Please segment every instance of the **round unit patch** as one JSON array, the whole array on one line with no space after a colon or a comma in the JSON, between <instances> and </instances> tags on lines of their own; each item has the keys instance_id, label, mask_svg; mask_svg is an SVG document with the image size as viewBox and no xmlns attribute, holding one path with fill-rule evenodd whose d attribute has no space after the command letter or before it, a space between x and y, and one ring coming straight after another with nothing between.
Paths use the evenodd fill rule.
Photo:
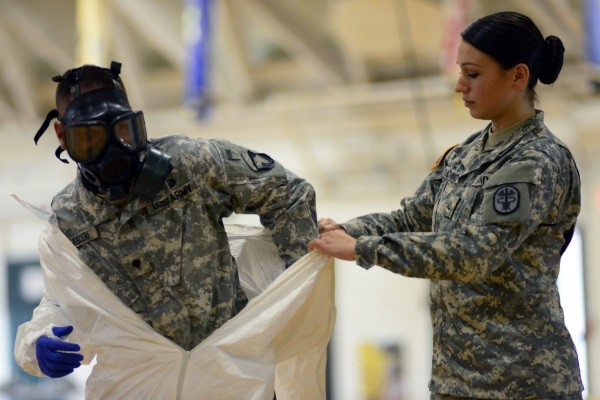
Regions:
<instances>
[{"instance_id":1,"label":"round unit patch","mask_svg":"<svg viewBox=\"0 0 600 400\"><path fill-rule=\"evenodd\" d=\"M510 214L515 211L519 208L520 200L520 193L518 189L514 186L510 185L505 185L496 190L494 194L493 201L493 206L495 211L499 214L506 215Z\"/></svg>"}]
</instances>

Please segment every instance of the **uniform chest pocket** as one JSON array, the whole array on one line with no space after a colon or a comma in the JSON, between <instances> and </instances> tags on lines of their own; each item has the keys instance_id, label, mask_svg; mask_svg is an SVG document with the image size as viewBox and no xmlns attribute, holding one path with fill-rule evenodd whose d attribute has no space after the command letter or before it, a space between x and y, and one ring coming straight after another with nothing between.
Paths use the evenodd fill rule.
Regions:
<instances>
[{"instance_id":1,"label":"uniform chest pocket","mask_svg":"<svg viewBox=\"0 0 600 400\"><path fill-rule=\"evenodd\" d=\"M182 234L182 227L184 223L183 215L185 211L185 201L177 201L152 214L137 219L129 226L121 229L120 241L121 253L130 256L134 254L142 255L147 262L139 264L133 269L139 274L145 275L144 267L148 264L148 268L152 268L164 282L165 286L173 286L178 284L180 279Z\"/></svg>"},{"instance_id":2,"label":"uniform chest pocket","mask_svg":"<svg viewBox=\"0 0 600 400\"><path fill-rule=\"evenodd\" d=\"M451 194L446 196L439 202L437 210L439 214L451 220L460 203L461 197L455 194Z\"/></svg>"},{"instance_id":3,"label":"uniform chest pocket","mask_svg":"<svg viewBox=\"0 0 600 400\"><path fill-rule=\"evenodd\" d=\"M516 163L504 167L490 177L487 182L483 185L482 220L484 224L500 223L505 222L525 222L529 219L531 211L531 200L530 195L532 188L539 184L540 179L536 172L535 166L523 163Z\"/></svg>"}]
</instances>

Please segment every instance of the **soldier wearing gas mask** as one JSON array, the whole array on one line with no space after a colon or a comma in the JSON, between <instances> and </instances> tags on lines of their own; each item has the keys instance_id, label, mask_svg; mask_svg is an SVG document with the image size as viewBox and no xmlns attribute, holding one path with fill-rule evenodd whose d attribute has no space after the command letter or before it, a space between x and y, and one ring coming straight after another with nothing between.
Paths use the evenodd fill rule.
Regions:
<instances>
[{"instance_id":1,"label":"soldier wearing gas mask","mask_svg":"<svg viewBox=\"0 0 600 400\"><path fill-rule=\"evenodd\" d=\"M132 111L120 76L120 64L114 62L109 69L87 64L54 78L58 85L56 96L57 109L50 112L35 137L36 143L55 117L54 127L60 144L55 155L64 162L61 154L64 150L77 165L77 178L55 196L51 204L59 229L78 248L79 256L113 293L156 331L186 350L192 349L245 306L247 298L241 287L235 260L231 255L223 219L234 213L257 214L263 226L269 228L280 257L287 267L305 255L308 242L317 235L315 196L312 186L266 154L256 152L224 140L193 139L183 136L170 136L148 140L142 111ZM21 326L16 342L15 358L28 373L38 376L62 377L94 357L67 338L78 337L78 320L71 321L72 325L60 326L51 318L61 306L44 297L32 321Z\"/></svg>"},{"instance_id":2,"label":"soldier wearing gas mask","mask_svg":"<svg viewBox=\"0 0 600 400\"><path fill-rule=\"evenodd\" d=\"M50 112L47 119L35 138L36 143L47 127L48 120L54 117L58 118L55 128L60 144L56 154L61 161L69 162L60 158L60 153L66 150L71 158L77 163L82 183L86 189L113 202L123 202L137 195L151 201L160 189L171 169L170 156L149 145L142 111L134 112L131 108L123 85L119 76L121 64L113 62L110 70L82 68L71 70L64 74L53 78L59 85L57 89L57 109ZM106 86L81 94L80 82L83 73L91 84Z\"/></svg>"}]
</instances>

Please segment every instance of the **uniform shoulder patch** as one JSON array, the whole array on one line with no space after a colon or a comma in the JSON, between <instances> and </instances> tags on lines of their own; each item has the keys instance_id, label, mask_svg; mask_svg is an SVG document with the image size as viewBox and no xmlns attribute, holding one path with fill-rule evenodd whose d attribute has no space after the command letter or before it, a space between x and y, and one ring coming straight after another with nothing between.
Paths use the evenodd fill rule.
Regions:
<instances>
[{"instance_id":1,"label":"uniform shoulder patch","mask_svg":"<svg viewBox=\"0 0 600 400\"><path fill-rule=\"evenodd\" d=\"M514 212L519 208L520 202L520 191L516 186L512 185L504 185L497 189L494 193L493 201L493 205L495 212L502 215L506 215L510 214Z\"/></svg>"},{"instance_id":2,"label":"uniform shoulder patch","mask_svg":"<svg viewBox=\"0 0 600 400\"><path fill-rule=\"evenodd\" d=\"M264 153L258 153L248 150L244 158L248 164L253 170L257 171L261 171L268 170L272 169L276 162L268 155Z\"/></svg>"},{"instance_id":3,"label":"uniform shoulder patch","mask_svg":"<svg viewBox=\"0 0 600 400\"><path fill-rule=\"evenodd\" d=\"M449 147L445 150L444 151L436 161L432 164L430 169L432 170L436 169L440 166L447 155L450 151L458 145L459 144L456 144Z\"/></svg>"}]
</instances>

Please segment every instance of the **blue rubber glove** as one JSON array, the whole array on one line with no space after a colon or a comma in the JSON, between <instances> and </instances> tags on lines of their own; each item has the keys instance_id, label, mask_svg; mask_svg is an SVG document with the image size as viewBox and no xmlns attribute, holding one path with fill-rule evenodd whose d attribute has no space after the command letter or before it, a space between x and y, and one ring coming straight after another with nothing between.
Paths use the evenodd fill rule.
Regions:
<instances>
[{"instance_id":1,"label":"blue rubber glove","mask_svg":"<svg viewBox=\"0 0 600 400\"><path fill-rule=\"evenodd\" d=\"M36 342L36 354L39 367L44 374L52 378L57 378L65 376L73 372L75 368L80 367L83 357L79 352L81 347L76 344L55 339L44 336L41 336ZM64 326L62 327L56 327L52 328L53 334L58 337L63 337L69 335L73 330L73 326Z\"/></svg>"}]
</instances>

